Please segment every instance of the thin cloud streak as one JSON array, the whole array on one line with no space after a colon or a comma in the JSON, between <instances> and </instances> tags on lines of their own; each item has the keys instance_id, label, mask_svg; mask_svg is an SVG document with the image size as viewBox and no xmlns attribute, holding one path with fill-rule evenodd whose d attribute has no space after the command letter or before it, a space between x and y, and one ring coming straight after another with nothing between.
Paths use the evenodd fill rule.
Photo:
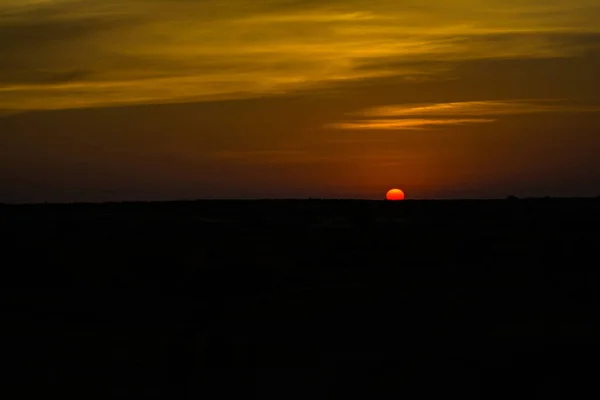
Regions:
<instances>
[{"instance_id":1,"label":"thin cloud streak","mask_svg":"<svg viewBox=\"0 0 600 400\"><path fill-rule=\"evenodd\" d=\"M15 112L31 110L50 110L131 105L135 104L170 103L240 99L288 93L294 91L309 89L321 84L383 76L385 74L368 71L349 72L346 76L340 75L328 78L323 77L318 83L306 77L282 74L265 77L260 71L231 75L220 73L174 77L162 77L132 80L96 81L50 84L23 84L0 86L0 109Z\"/></svg>"},{"instance_id":2,"label":"thin cloud streak","mask_svg":"<svg viewBox=\"0 0 600 400\"><path fill-rule=\"evenodd\" d=\"M420 130L429 126L460 125L476 123L491 123L497 120L483 117L488 117L561 112L565 113L600 112L600 107L575 106L562 103L558 100L505 100L503 101L474 101L408 105L394 105L377 107L361 111L352 115L363 117L380 119L362 119L326 125L328 128L341 129L370 130ZM480 117L478 118L464 118L466 117ZM400 119L392 117L404 117Z\"/></svg>"},{"instance_id":3,"label":"thin cloud streak","mask_svg":"<svg viewBox=\"0 0 600 400\"><path fill-rule=\"evenodd\" d=\"M544 100L536 102L524 100L508 100L504 101L479 101L457 102L417 105L394 105L374 108L360 112L359 115L369 117L425 116L492 116L545 113L568 112L595 112L600 111L599 107L591 107L575 106L563 104L553 104L559 100Z\"/></svg>"},{"instance_id":4,"label":"thin cloud streak","mask_svg":"<svg viewBox=\"0 0 600 400\"><path fill-rule=\"evenodd\" d=\"M470 119L391 119L369 120L365 120L354 122L347 122L331 124L327 126L334 129L351 130L422 130L432 126L447 126L486 123L491 123L496 121L492 119L472 118Z\"/></svg>"}]
</instances>

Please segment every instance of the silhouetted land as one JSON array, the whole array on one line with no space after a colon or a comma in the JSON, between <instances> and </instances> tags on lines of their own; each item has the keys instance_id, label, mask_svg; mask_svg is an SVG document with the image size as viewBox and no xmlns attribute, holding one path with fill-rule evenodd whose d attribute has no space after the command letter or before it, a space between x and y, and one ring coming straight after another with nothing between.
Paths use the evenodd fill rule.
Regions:
<instances>
[{"instance_id":1,"label":"silhouetted land","mask_svg":"<svg viewBox=\"0 0 600 400\"><path fill-rule=\"evenodd\" d=\"M3 231L1 276L3 312L3 338L0 358L10 371L2 376L3 398L32 398L32 394L64 399L153 398L223 398L230 395L261 399L402 398L416 399L445 397L502 399L526 396L531 399L594 398L597 393L598 336L596 314L600 234L600 199L511 200L489 201L408 201L400 203L357 201L205 201L200 202L0 206L0 225Z\"/></svg>"}]
</instances>

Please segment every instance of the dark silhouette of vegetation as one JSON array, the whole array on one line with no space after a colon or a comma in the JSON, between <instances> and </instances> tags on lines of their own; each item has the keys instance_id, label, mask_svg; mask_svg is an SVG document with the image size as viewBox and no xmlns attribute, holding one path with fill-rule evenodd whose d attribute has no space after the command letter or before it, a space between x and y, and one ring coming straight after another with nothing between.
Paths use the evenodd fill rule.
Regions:
<instances>
[{"instance_id":1,"label":"dark silhouette of vegetation","mask_svg":"<svg viewBox=\"0 0 600 400\"><path fill-rule=\"evenodd\" d=\"M600 203L593 199L538 199L474 201L221 201L0 206L3 263L0 274L3 315L2 361L7 367L2 388L4 398L32 398L54 394L64 398L225 398L229 396L266 399L399 398L436 398L455 395L470 398L508 398L516 393L532 398L577 398L597 395L596 375L590 366L598 360L597 298Z\"/></svg>"}]
</instances>

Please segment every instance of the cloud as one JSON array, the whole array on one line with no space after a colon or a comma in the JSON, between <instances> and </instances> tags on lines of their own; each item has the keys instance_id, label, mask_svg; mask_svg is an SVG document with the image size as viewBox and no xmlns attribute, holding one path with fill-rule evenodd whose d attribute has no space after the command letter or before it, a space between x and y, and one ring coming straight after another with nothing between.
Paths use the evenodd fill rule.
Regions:
<instances>
[{"instance_id":1,"label":"cloud","mask_svg":"<svg viewBox=\"0 0 600 400\"><path fill-rule=\"evenodd\" d=\"M385 16L377 16L371 13L365 12L323 12L319 10L309 12L301 12L282 14L275 14L257 15L236 20L235 22L245 24L276 24L299 23L313 23L344 22L384 20Z\"/></svg>"},{"instance_id":2,"label":"cloud","mask_svg":"<svg viewBox=\"0 0 600 400\"><path fill-rule=\"evenodd\" d=\"M492 119L474 118L469 119L389 119L367 120L363 120L351 122L336 123L328 125L329 128L351 130L421 130L431 126L440 126L463 125L467 124L490 123L496 121Z\"/></svg>"},{"instance_id":3,"label":"cloud","mask_svg":"<svg viewBox=\"0 0 600 400\"><path fill-rule=\"evenodd\" d=\"M11 85L18 84L61 84L69 82L79 81L93 74L89 71L77 70L66 70L64 71L36 69L25 69L23 70L12 70L0 76L0 84Z\"/></svg>"},{"instance_id":4,"label":"cloud","mask_svg":"<svg viewBox=\"0 0 600 400\"><path fill-rule=\"evenodd\" d=\"M253 0L205 1L175 0L48 0L44 1L0 0L0 108L14 110L60 109L154 103L168 103L252 97L299 91L308 88L326 88L339 81L357 81L389 75L433 78L445 75L448 68L439 64L481 59L574 57L598 46L600 8L596 1L574 0L576 6L558 0L530 1L517 5L498 0L483 2L468 0L450 2L437 0L426 3L414 0L392 1L358 0L322 2L313 1ZM87 71L75 75L71 71Z\"/></svg>"},{"instance_id":5,"label":"cloud","mask_svg":"<svg viewBox=\"0 0 600 400\"><path fill-rule=\"evenodd\" d=\"M442 103L413 105L397 105L378 107L362 111L358 114L370 117L445 116L457 117L462 116L491 116L544 113L567 112L591 112L600 111L600 107L593 107L575 106L567 104L562 104L557 100L540 100L536 101L526 100L506 100L502 101L475 101Z\"/></svg>"},{"instance_id":6,"label":"cloud","mask_svg":"<svg viewBox=\"0 0 600 400\"><path fill-rule=\"evenodd\" d=\"M566 104L558 100L504 100L502 101L471 101L426 104L392 105L372 108L353 114L362 117L379 119L358 119L351 121L329 124L328 128L358 130L362 129L369 130L410 130L423 129L430 126L438 126L461 125L479 123L491 123L497 120L485 117L544 113L573 112L600 112L600 107L578 106Z\"/></svg>"}]
</instances>

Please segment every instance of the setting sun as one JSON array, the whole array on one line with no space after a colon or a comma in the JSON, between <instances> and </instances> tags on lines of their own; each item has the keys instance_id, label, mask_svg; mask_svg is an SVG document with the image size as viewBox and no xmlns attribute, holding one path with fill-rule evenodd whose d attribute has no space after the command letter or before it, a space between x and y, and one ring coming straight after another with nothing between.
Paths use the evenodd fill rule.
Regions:
<instances>
[{"instance_id":1,"label":"setting sun","mask_svg":"<svg viewBox=\"0 0 600 400\"><path fill-rule=\"evenodd\" d=\"M399 200L404 200L405 199L405 195L403 191L399 189L392 189L387 192L386 196L386 200L392 200L396 201Z\"/></svg>"}]
</instances>

